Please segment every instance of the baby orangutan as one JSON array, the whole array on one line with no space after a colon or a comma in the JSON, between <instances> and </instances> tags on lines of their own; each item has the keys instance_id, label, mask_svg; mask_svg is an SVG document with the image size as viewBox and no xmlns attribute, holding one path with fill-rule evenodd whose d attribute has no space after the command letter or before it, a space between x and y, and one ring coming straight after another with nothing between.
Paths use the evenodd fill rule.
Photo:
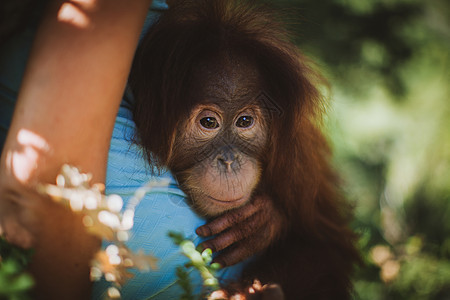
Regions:
<instances>
[{"instance_id":1,"label":"baby orangutan","mask_svg":"<svg viewBox=\"0 0 450 300\"><path fill-rule=\"evenodd\" d=\"M329 163L329 148L318 126L325 101L316 86L320 77L308 67L307 60L300 54L270 10L242 1L197 1L177 1L144 38L136 56L131 76L131 85L136 99L133 115L138 131L139 140L146 151L149 161L169 168L174 174L184 192L189 196L194 210L205 217L217 218L197 231L203 235L222 233L222 242L206 241L203 245L221 253L233 254L236 249L246 248L248 255L255 254L235 283L225 284L224 289L231 293L245 291L257 278L262 284L275 283L280 285L287 299L349 299L351 291L350 274L359 256L354 244L355 236L348 227L349 216L346 205L339 193L338 180ZM228 241L241 229L228 229L229 223L246 218L248 228L242 228L241 241L231 245ZM229 222L219 217L224 213L233 216ZM261 226L263 220L275 226ZM224 265L237 262L230 259Z\"/></svg>"}]
</instances>

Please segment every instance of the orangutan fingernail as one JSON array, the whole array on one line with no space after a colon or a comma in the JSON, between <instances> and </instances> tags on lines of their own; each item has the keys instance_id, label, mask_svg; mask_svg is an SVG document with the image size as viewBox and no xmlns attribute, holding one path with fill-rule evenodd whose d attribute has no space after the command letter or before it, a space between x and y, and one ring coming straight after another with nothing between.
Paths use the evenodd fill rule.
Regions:
<instances>
[{"instance_id":1,"label":"orangutan fingernail","mask_svg":"<svg viewBox=\"0 0 450 300\"><path fill-rule=\"evenodd\" d=\"M204 236L204 233L202 227L200 227L196 229L196 231L197 235Z\"/></svg>"},{"instance_id":2,"label":"orangutan fingernail","mask_svg":"<svg viewBox=\"0 0 450 300\"><path fill-rule=\"evenodd\" d=\"M209 250L210 248L212 252L215 252L216 251L214 247L210 245L206 242L202 243L197 247L199 247L201 251L205 251L204 250L209 248Z\"/></svg>"}]
</instances>

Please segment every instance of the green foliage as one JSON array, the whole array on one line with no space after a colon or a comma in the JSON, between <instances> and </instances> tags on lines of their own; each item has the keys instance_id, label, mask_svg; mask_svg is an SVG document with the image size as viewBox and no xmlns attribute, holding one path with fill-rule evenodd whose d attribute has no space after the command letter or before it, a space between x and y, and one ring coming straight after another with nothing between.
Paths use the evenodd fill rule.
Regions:
<instances>
[{"instance_id":1,"label":"green foliage","mask_svg":"<svg viewBox=\"0 0 450 300\"><path fill-rule=\"evenodd\" d=\"M178 283L182 289L184 293L180 296L180 300L190 300L195 299L193 290L192 285L190 281L189 274L185 267L179 266L178 266L176 270L176 275L178 279Z\"/></svg>"},{"instance_id":2,"label":"green foliage","mask_svg":"<svg viewBox=\"0 0 450 300\"><path fill-rule=\"evenodd\" d=\"M402 265L402 269L399 276L399 279L392 283L392 291L399 295L401 299L439 299L444 295L445 289L450 287L450 261L437 259L436 257L426 254L420 254L404 261Z\"/></svg>"},{"instance_id":3,"label":"green foliage","mask_svg":"<svg viewBox=\"0 0 450 300\"><path fill-rule=\"evenodd\" d=\"M397 97L404 97L409 90L400 70L412 60L417 51L429 36L425 27L427 22L434 23L436 38L448 38L449 31L445 27L445 13L449 11L449 4L443 0L426 1L412 0L324 0L320 1L308 0L268 0L264 1L281 10L283 14L283 21L287 20L294 34L294 38L304 52L318 60L328 70L328 76L334 83L344 87L346 91L360 97L375 84L386 88Z\"/></svg>"},{"instance_id":4,"label":"green foliage","mask_svg":"<svg viewBox=\"0 0 450 300\"><path fill-rule=\"evenodd\" d=\"M179 246L182 252L190 261L184 266L178 266L176 272L178 279L178 283L184 292L180 299L185 300L202 299L207 295L219 289L219 282L215 276L216 272L220 269L220 265L216 263L212 263L212 253L211 249L206 249L202 251L196 248L193 242L185 238L181 233L169 232L169 236L175 244ZM203 280L203 290L201 295L193 295L193 288L189 277L189 273L194 270L199 272Z\"/></svg>"},{"instance_id":5,"label":"green foliage","mask_svg":"<svg viewBox=\"0 0 450 300\"><path fill-rule=\"evenodd\" d=\"M20 300L25 299L29 299L28 294L34 283L32 278L25 270L32 256L33 252L32 250L25 250L14 246L10 244L2 237L0 237L0 299Z\"/></svg>"},{"instance_id":6,"label":"green foliage","mask_svg":"<svg viewBox=\"0 0 450 300\"><path fill-rule=\"evenodd\" d=\"M407 27L397 29L401 39L412 41L413 48L408 60L401 64L393 64L392 67L403 85L402 101L387 91L383 82L373 77L352 78L353 85L365 87L365 94L348 93L348 86L338 81L334 81L335 94L329 126L336 153L336 166L341 171L346 182L346 194L355 204L356 221L353 226L362 233L362 250L367 264L355 276L356 299L450 299L450 167L450 113L448 84L449 80L448 39L441 39L442 35L433 28L427 16L420 14L413 17ZM435 10L440 1L421 2L424 12ZM376 250L388 248L386 261L376 261ZM436 24L440 21L439 15L446 15L444 10L436 14ZM379 51L377 45L372 51Z\"/></svg>"},{"instance_id":7,"label":"green foliage","mask_svg":"<svg viewBox=\"0 0 450 300\"><path fill-rule=\"evenodd\" d=\"M420 1L416 0L277 0L268 2L285 12L296 41L302 50L317 61L333 87L333 97L325 130L329 132L335 152L335 164L345 182L345 193L355 207L355 220L353 226L361 235L360 246L366 265L355 274L355 299L450 299L450 88L450 2L443 0Z\"/></svg>"}]
</instances>

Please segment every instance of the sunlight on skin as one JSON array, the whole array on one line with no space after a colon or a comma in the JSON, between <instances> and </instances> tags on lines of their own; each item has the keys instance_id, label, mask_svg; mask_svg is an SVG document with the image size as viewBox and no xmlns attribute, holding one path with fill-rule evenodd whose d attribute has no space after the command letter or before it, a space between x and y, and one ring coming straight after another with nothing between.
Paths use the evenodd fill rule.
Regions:
<instances>
[{"instance_id":1,"label":"sunlight on skin","mask_svg":"<svg viewBox=\"0 0 450 300\"><path fill-rule=\"evenodd\" d=\"M91 12L96 9L95 1L89 0L78 0L76 1L71 1L63 3L61 6L57 16L58 20L61 22L67 23L83 29L90 27L91 21L88 16L87 12Z\"/></svg>"},{"instance_id":2,"label":"sunlight on skin","mask_svg":"<svg viewBox=\"0 0 450 300\"><path fill-rule=\"evenodd\" d=\"M30 178L34 171L37 167L39 158L42 156L42 153L47 153L51 150L45 139L29 130L25 129L20 129L17 135L17 143L22 146L20 150L13 151L9 151L6 158L7 168L19 182L26 183Z\"/></svg>"}]
</instances>

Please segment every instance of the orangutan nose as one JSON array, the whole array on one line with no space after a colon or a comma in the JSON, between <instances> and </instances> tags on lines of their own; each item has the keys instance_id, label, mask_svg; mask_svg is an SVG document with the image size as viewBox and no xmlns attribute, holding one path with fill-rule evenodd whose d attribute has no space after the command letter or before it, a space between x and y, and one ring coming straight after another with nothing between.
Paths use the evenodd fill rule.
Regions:
<instances>
[{"instance_id":1,"label":"orangutan nose","mask_svg":"<svg viewBox=\"0 0 450 300\"><path fill-rule=\"evenodd\" d=\"M230 172L235 165L236 160L236 156L231 152L227 151L227 152L217 155L218 165L224 166L227 171Z\"/></svg>"}]
</instances>

